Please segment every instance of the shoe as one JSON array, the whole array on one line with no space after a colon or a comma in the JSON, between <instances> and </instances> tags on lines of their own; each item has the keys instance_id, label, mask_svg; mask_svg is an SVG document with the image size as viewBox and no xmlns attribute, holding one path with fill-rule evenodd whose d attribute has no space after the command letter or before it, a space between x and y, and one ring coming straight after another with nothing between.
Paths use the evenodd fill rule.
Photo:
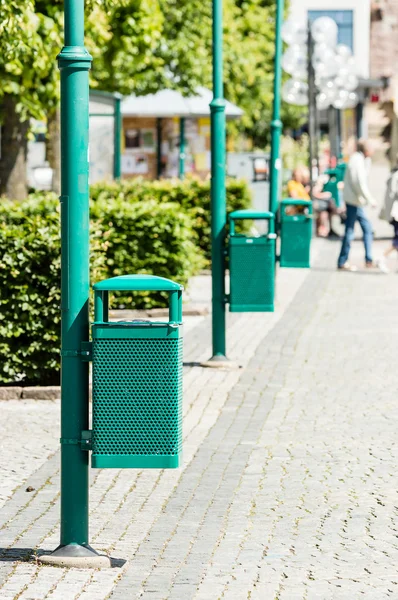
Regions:
<instances>
[{"instance_id":1,"label":"shoe","mask_svg":"<svg viewBox=\"0 0 398 600\"><path fill-rule=\"evenodd\" d=\"M357 267L349 264L350 263L345 263L344 265L338 266L338 270L346 271L351 272L355 272L357 271Z\"/></svg>"},{"instance_id":2,"label":"shoe","mask_svg":"<svg viewBox=\"0 0 398 600\"><path fill-rule=\"evenodd\" d=\"M382 273L388 274L390 271L385 262L384 258L382 258L377 261L377 266Z\"/></svg>"},{"instance_id":3,"label":"shoe","mask_svg":"<svg viewBox=\"0 0 398 600\"><path fill-rule=\"evenodd\" d=\"M328 231L327 227L323 226L319 226L317 232L317 236L323 238L327 238L328 236Z\"/></svg>"},{"instance_id":4,"label":"shoe","mask_svg":"<svg viewBox=\"0 0 398 600\"><path fill-rule=\"evenodd\" d=\"M368 269L378 269L379 267L378 263L377 263L373 261L366 261L365 264L365 268Z\"/></svg>"}]
</instances>

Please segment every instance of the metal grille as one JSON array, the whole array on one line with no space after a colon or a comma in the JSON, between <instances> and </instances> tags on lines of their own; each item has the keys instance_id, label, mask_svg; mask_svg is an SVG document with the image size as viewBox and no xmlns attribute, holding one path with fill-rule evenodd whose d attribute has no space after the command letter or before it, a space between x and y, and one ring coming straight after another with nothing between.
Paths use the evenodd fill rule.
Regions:
<instances>
[{"instance_id":1,"label":"metal grille","mask_svg":"<svg viewBox=\"0 0 398 600\"><path fill-rule=\"evenodd\" d=\"M93 341L93 454L128 455L177 455L182 449L182 339L133 339L98 339Z\"/></svg>"},{"instance_id":2,"label":"metal grille","mask_svg":"<svg viewBox=\"0 0 398 600\"><path fill-rule=\"evenodd\" d=\"M309 266L310 256L311 227L312 221L306 219L298 221L290 220L284 221L282 225L282 235L281 264L285 265L288 264L297 265Z\"/></svg>"},{"instance_id":3,"label":"metal grille","mask_svg":"<svg viewBox=\"0 0 398 600\"><path fill-rule=\"evenodd\" d=\"M254 243L239 244L235 245L231 239L231 249L230 253L231 261L231 304L238 305L272 305L274 301L274 273L275 265L273 247L273 243L259 244Z\"/></svg>"}]
</instances>

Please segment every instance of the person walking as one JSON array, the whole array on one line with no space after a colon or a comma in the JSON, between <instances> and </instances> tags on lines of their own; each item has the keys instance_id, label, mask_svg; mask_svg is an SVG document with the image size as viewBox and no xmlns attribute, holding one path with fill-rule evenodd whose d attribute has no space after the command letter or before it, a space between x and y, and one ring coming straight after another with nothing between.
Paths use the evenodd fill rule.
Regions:
<instances>
[{"instance_id":1,"label":"person walking","mask_svg":"<svg viewBox=\"0 0 398 600\"><path fill-rule=\"evenodd\" d=\"M396 165L392 170L389 178L387 182L386 195L385 193L384 204L380 213L379 218L386 221L392 225L394 229L394 236L391 244L385 251L378 263L379 268L385 273L389 273L389 269L386 263L386 258L392 253L398 250L398 154Z\"/></svg>"},{"instance_id":2,"label":"person walking","mask_svg":"<svg viewBox=\"0 0 398 600\"><path fill-rule=\"evenodd\" d=\"M368 186L368 164L373 153L372 145L366 140L359 140L357 144L357 150L350 158L346 171L344 181L344 199L346 206L346 217L345 232L340 253L338 260L338 270L355 271L356 267L351 266L348 260L352 242L354 238L354 233L355 223L358 221L363 232L363 238L365 249L365 268L373 268L377 266L373 261L372 252L373 233L371 224L367 217L364 209L367 206L376 207L377 203L372 196Z\"/></svg>"}]
</instances>

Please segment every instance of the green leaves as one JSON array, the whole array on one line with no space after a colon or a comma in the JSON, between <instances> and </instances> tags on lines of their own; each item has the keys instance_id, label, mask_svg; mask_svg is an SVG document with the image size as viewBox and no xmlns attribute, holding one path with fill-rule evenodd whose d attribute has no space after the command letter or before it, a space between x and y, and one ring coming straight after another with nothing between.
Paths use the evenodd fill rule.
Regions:
<instances>
[{"instance_id":1,"label":"green leaves","mask_svg":"<svg viewBox=\"0 0 398 600\"><path fill-rule=\"evenodd\" d=\"M91 189L91 195L94 201L93 210L96 215L98 205L103 206L105 210L108 205L114 206L114 201L124 217L123 204L155 201L160 204L167 203L177 203L181 209L189 215L192 220L192 226L196 235L195 243L199 245L208 263L210 262L210 182L191 178L183 181L176 179L171 180L151 181L136 179L124 180L117 182L95 184ZM240 209L249 208L251 204L251 195L246 182L242 180L230 179L226 183L227 197L227 212ZM112 212L112 222L116 220L117 213Z\"/></svg>"},{"instance_id":2,"label":"green leaves","mask_svg":"<svg viewBox=\"0 0 398 600\"><path fill-rule=\"evenodd\" d=\"M50 7L53 3L11 0L1 0L0 27L0 76L2 83L0 90L0 105L3 94L10 94L18 96L18 108L22 120L32 117L43 118L46 108L51 108L58 100L58 75L56 71L55 58L61 46L61 25L62 21L61 4L57 8L52 6L45 14L39 11L37 6L46 4Z\"/></svg>"},{"instance_id":3,"label":"green leaves","mask_svg":"<svg viewBox=\"0 0 398 600\"><path fill-rule=\"evenodd\" d=\"M86 4L86 45L94 59L90 77L91 86L102 90L145 95L166 87L179 88L184 94L192 93L198 85L212 86L211 2L199 0L89 0ZM57 105L59 98L59 75L55 59L63 44L63 0L0 0L0 99L6 93L18 96L18 107L22 120L31 116L42 118ZM224 0L224 68L226 97L245 111L242 119L228 125L230 133L244 133L253 138L255 145L264 147L268 139L272 102L275 2L268 0ZM297 110L284 107L283 119L288 127L297 126L300 116Z\"/></svg>"},{"instance_id":4,"label":"green leaves","mask_svg":"<svg viewBox=\"0 0 398 600\"><path fill-rule=\"evenodd\" d=\"M210 194L209 183L188 179L182 182L178 180L153 182L130 180L94 186L92 190L90 246L91 282L117 275L132 273L148 273L174 279L183 284L206 265L205 254L209 260L210 246ZM2 357L0 364L0 382L6 383L18 381L46 384L56 384L59 378L60 322L60 238L59 201L54 194L38 193L21 203L4 200L0 204L0 350ZM168 301L162 293L118 294L113 304L146 308L166 306ZM250 198L246 184L232 179L228 184L228 200L229 210L249 207Z\"/></svg>"},{"instance_id":5,"label":"green leaves","mask_svg":"<svg viewBox=\"0 0 398 600\"><path fill-rule=\"evenodd\" d=\"M124 94L144 94L156 91L165 85L166 79L165 63L158 50L161 45L164 17L157 0L130 0L121 4L116 3L107 18L107 24L103 23L102 37L104 42L100 52L94 52L95 59L93 63L92 74L92 84L108 91L118 91ZM97 34L95 30L97 26L98 20L90 27L88 33L92 32L94 39Z\"/></svg>"}]
</instances>

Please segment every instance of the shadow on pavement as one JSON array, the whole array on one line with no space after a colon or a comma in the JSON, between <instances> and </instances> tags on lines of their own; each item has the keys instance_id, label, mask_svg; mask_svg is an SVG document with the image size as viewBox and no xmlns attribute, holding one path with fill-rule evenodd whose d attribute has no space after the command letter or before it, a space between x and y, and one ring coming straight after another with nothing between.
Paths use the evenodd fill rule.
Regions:
<instances>
[{"instance_id":1,"label":"shadow on pavement","mask_svg":"<svg viewBox=\"0 0 398 600\"><path fill-rule=\"evenodd\" d=\"M51 554L51 551L46 551L41 549L25 548L0 548L0 562L24 562L33 561L37 559L38 557ZM127 561L123 559L113 558L111 556L111 568L120 568L124 566Z\"/></svg>"},{"instance_id":2,"label":"shadow on pavement","mask_svg":"<svg viewBox=\"0 0 398 600\"><path fill-rule=\"evenodd\" d=\"M0 562L10 562L21 561L25 562L30 560L36 558L37 552L32 548L0 548Z\"/></svg>"}]
</instances>

